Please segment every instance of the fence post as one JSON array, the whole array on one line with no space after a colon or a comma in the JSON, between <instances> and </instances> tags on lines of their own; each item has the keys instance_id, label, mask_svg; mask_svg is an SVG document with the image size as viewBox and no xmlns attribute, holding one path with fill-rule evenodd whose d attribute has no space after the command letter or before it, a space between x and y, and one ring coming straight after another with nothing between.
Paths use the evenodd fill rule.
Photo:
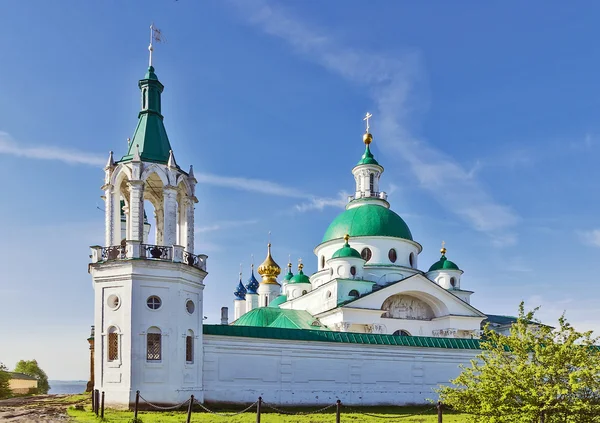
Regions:
<instances>
[{"instance_id":1,"label":"fence post","mask_svg":"<svg viewBox=\"0 0 600 423\"><path fill-rule=\"evenodd\" d=\"M101 400L101 418L104 418L104 411L105 397L105 393L106 392L102 391Z\"/></svg>"},{"instance_id":2,"label":"fence post","mask_svg":"<svg viewBox=\"0 0 600 423\"><path fill-rule=\"evenodd\" d=\"M437 405L438 423L443 423L443 417L442 404L439 400L437 404Z\"/></svg>"},{"instance_id":3,"label":"fence post","mask_svg":"<svg viewBox=\"0 0 600 423\"><path fill-rule=\"evenodd\" d=\"M336 423L341 423L341 400L338 399L336 403Z\"/></svg>"},{"instance_id":4,"label":"fence post","mask_svg":"<svg viewBox=\"0 0 600 423\"><path fill-rule=\"evenodd\" d=\"M97 417L99 414L99 391L97 388L95 391L95 413Z\"/></svg>"},{"instance_id":5,"label":"fence post","mask_svg":"<svg viewBox=\"0 0 600 423\"><path fill-rule=\"evenodd\" d=\"M138 389L136 392L135 404L134 411L134 422L137 423L138 413L139 400L140 392Z\"/></svg>"},{"instance_id":6,"label":"fence post","mask_svg":"<svg viewBox=\"0 0 600 423\"><path fill-rule=\"evenodd\" d=\"M261 421L261 411L262 401L262 397L259 397L258 400L257 404L257 408L256 423L260 423Z\"/></svg>"},{"instance_id":7,"label":"fence post","mask_svg":"<svg viewBox=\"0 0 600 423\"><path fill-rule=\"evenodd\" d=\"M189 406L188 407L187 418L186 422L189 423L191 422L191 418L193 406L194 400L194 395L191 395L190 400Z\"/></svg>"}]
</instances>

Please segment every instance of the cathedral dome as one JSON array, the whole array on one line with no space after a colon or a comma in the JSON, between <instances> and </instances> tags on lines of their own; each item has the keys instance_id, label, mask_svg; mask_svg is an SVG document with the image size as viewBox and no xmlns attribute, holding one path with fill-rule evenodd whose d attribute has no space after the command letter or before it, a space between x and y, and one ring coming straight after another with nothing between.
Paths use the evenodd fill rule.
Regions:
<instances>
[{"instance_id":1,"label":"cathedral dome","mask_svg":"<svg viewBox=\"0 0 600 423\"><path fill-rule=\"evenodd\" d=\"M326 242L335 239L343 238L346 233L351 237L370 236L380 236L400 238L409 240L413 240L410 230L402 218L394 212L386 207L375 204L366 204L361 206L348 209L337 216L327 229L321 242Z\"/></svg>"},{"instance_id":2,"label":"cathedral dome","mask_svg":"<svg viewBox=\"0 0 600 423\"><path fill-rule=\"evenodd\" d=\"M348 233L344 238L346 242L345 243L343 247L338 250L332 255L332 259L341 258L357 258L362 259L362 258L359 252L350 246L348 242L349 238L349 237Z\"/></svg>"}]
</instances>

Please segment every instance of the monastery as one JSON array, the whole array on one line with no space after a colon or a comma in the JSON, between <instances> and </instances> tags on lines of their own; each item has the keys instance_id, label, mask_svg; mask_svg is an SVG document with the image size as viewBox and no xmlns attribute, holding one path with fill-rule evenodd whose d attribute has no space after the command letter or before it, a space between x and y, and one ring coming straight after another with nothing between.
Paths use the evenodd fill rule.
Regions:
<instances>
[{"instance_id":1,"label":"monastery","mask_svg":"<svg viewBox=\"0 0 600 423\"><path fill-rule=\"evenodd\" d=\"M104 170L105 234L103 245L93 246L89 271L93 279L95 336L91 337L93 387L105 392L107 405L126 408L134 402L136 390L152 403L177 404L194 395L199 401L214 402L252 403L260 396L272 404L327 405L339 399L345 404L365 405L423 403L437 397L433 389L459 375L459 364L467 364L479 351L478 339L484 320L500 331L506 331L514 320L509 317L487 315L470 304L473 292L462 282L463 270L449 258L443 246L439 261L419 269L421 247L402 218L394 212L379 184L385 170L369 149L374 139L369 130L369 113L362 157L357 139L357 163L352 167L355 189L343 212L333 220L314 249L318 272L304 275L302 262L295 270L289 262L285 274L272 257L270 243L265 260L257 269L260 282L253 271L245 285L241 276L234 295L232 324L225 315L221 325L203 324L204 281L208 274L207 256L194 250L194 216L196 179L191 165L186 172L178 163L164 125L161 98L164 86L158 79L152 60L140 83L141 103L137 126L126 151L117 161L111 152ZM144 200L154 207L155 227L150 229L144 209ZM148 235L153 229L155 244L148 244Z\"/></svg>"}]
</instances>

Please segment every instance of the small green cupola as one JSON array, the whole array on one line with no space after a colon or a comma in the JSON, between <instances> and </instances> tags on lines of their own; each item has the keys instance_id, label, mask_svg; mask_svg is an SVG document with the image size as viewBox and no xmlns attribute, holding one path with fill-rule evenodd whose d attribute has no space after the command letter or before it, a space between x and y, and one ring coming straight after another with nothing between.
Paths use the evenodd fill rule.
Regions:
<instances>
[{"instance_id":1,"label":"small green cupola","mask_svg":"<svg viewBox=\"0 0 600 423\"><path fill-rule=\"evenodd\" d=\"M300 284L304 283L306 284L310 284L310 280L309 277L304 274L302 268L303 270L303 264L299 262L298 269L298 273L295 275L289 280L289 284Z\"/></svg>"},{"instance_id":2,"label":"small green cupola","mask_svg":"<svg viewBox=\"0 0 600 423\"><path fill-rule=\"evenodd\" d=\"M344 238L345 242L344 246L338 250L332 255L332 259L341 258L355 258L362 259L361 254L356 250L349 245L349 239L350 237L347 233Z\"/></svg>"},{"instance_id":3,"label":"small green cupola","mask_svg":"<svg viewBox=\"0 0 600 423\"><path fill-rule=\"evenodd\" d=\"M368 164L373 165L379 165L379 164L375 158L370 150L370 146L366 142L365 151L363 155L362 155L361 159L357 164L357 166L362 165ZM365 134L365 136L369 136L372 134Z\"/></svg>"},{"instance_id":4,"label":"small green cupola","mask_svg":"<svg viewBox=\"0 0 600 423\"><path fill-rule=\"evenodd\" d=\"M460 271L459 267L453 262L447 259L445 255L447 250L443 245L440 251L442 255L441 256L440 260L436 262L429 268L429 272L440 270L456 270Z\"/></svg>"},{"instance_id":5,"label":"small green cupola","mask_svg":"<svg viewBox=\"0 0 600 423\"><path fill-rule=\"evenodd\" d=\"M288 263L288 271L283 280L283 283L289 283L289 282L292 278L294 276L291 269L292 269L292 264L290 260Z\"/></svg>"},{"instance_id":6,"label":"small green cupola","mask_svg":"<svg viewBox=\"0 0 600 423\"><path fill-rule=\"evenodd\" d=\"M157 78L154 67L150 65L143 79L139 81L138 85L141 92L141 109L138 115L138 123L133 136L130 142L127 154L121 158L121 162L133 160L137 148L141 160L143 161L167 164L169 160L170 153L172 149L163 122L163 116L161 110L161 97L164 87L162 83Z\"/></svg>"}]
</instances>

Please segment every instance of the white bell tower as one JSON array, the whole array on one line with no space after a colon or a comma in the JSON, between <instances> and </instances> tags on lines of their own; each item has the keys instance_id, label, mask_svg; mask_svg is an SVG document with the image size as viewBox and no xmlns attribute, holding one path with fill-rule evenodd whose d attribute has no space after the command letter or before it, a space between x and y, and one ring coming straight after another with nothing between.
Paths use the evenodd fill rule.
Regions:
<instances>
[{"instance_id":1,"label":"white bell tower","mask_svg":"<svg viewBox=\"0 0 600 423\"><path fill-rule=\"evenodd\" d=\"M163 88L151 65L144 78L139 81L143 104L138 119L138 124L126 155L116 163L111 152L105 170L104 198L105 204L105 238L103 246L93 246L89 271L92 276L95 294L95 355L94 360L95 388L105 392L107 405L126 407L134 402L137 389L147 401L165 404L179 403L193 394L202 402L202 367L203 281L206 276L206 255L194 253L194 213L196 180L192 168L187 173L177 165L163 123L160 98ZM151 245L144 235L144 203L153 205L155 226ZM125 217L125 240L122 236L122 211Z\"/></svg>"}]
</instances>

